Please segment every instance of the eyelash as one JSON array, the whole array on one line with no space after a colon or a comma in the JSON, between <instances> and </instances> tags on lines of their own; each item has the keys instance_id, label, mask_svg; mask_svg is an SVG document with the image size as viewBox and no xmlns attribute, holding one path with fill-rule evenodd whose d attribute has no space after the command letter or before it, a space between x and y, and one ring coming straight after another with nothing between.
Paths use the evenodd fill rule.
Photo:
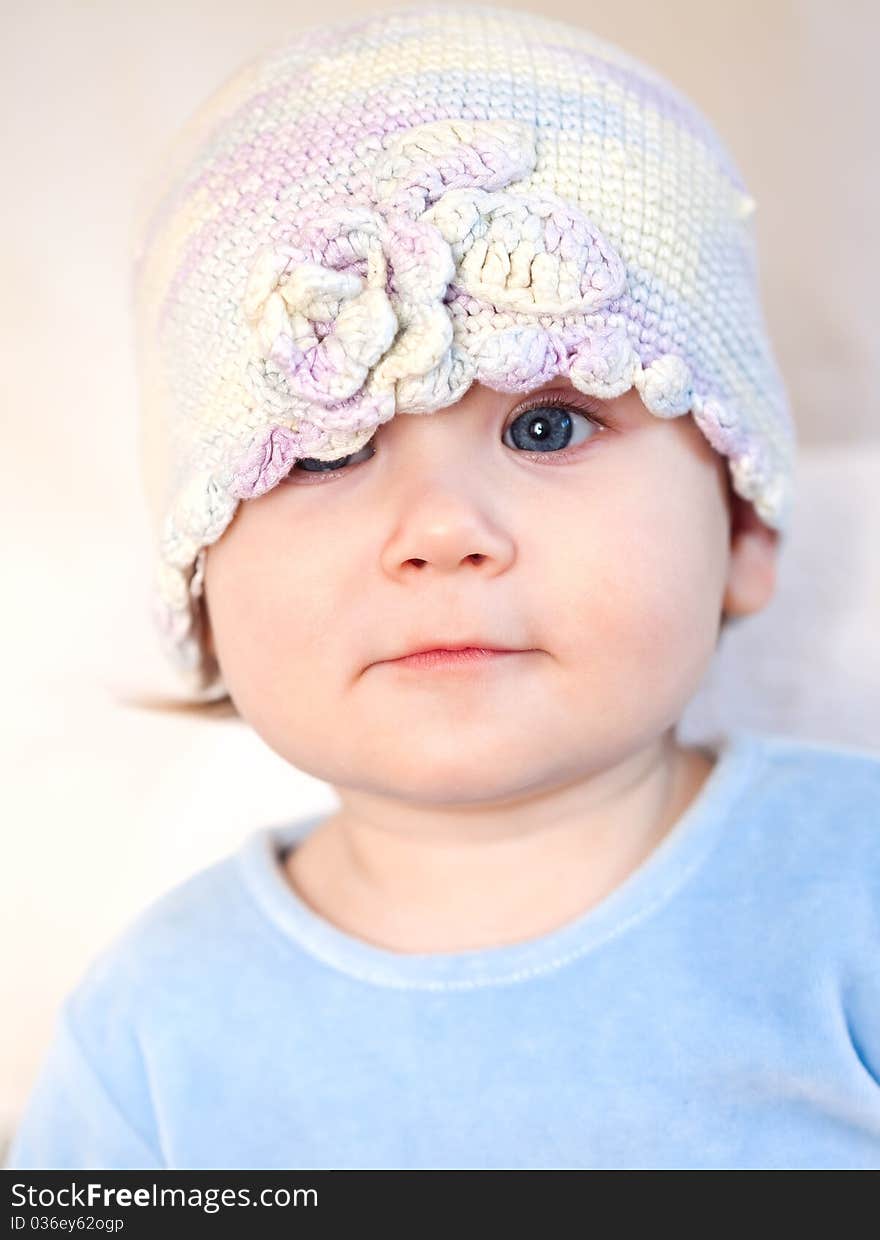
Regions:
<instances>
[{"instance_id":1,"label":"eyelash","mask_svg":"<svg viewBox=\"0 0 880 1240\"><path fill-rule=\"evenodd\" d=\"M549 406L562 408L580 415L602 430L608 430L608 424L599 414L598 405L586 397L578 398L551 393L534 399L529 403L518 409L502 431L502 436L519 419L531 411ZM597 435L571 449L564 449L554 452L531 452L521 449L516 454L531 460L544 462L548 457L561 458L565 461L587 449ZM346 465L335 470L313 471L299 471L298 477L306 476L317 479L333 479L346 472L352 466ZM295 470L295 465L291 468L290 475Z\"/></svg>"}]
</instances>

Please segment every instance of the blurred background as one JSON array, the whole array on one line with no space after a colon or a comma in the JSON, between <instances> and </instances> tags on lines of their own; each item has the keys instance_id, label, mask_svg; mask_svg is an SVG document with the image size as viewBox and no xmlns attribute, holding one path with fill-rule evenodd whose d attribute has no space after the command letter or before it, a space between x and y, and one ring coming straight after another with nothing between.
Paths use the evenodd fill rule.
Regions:
<instances>
[{"instance_id":1,"label":"blurred background","mask_svg":"<svg viewBox=\"0 0 880 1240\"><path fill-rule=\"evenodd\" d=\"M2 331L7 438L3 458L3 843L0 901L4 949L0 985L0 1149L29 1093L58 1005L94 955L162 891L229 852L253 829L335 806L329 787L289 767L240 722L143 713L118 705L118 698L136 690L176 691L147 618L150 541L135 452L137 404L129 311L129 238L135 201L166 142L204 98L247 59L317 20L314 6L295 0L156 0L122 5L106 0L19 1L4 7L0 76L4 131ZM542 0L539 11L587 26L658 69L695 100L730 147L755 198L765 313L793 405L801 443L795 515L781 559L778 593L766 611L729 631L681 727L687 741L743 725L880 752L880 441L877 288L880 178L876 157L878 7L863 0L664 0ZM385 6L324 1L321 16L333 19Z\"/></svg>"}]
</instances>

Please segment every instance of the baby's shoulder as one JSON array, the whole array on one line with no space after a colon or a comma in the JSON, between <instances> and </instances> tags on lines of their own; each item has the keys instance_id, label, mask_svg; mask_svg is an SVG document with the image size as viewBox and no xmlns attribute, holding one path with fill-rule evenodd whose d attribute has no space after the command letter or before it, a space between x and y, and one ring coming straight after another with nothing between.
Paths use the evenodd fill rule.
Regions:
<instances>
[{"instance_id":1,"label":"baby's shoulder","mask_svg":"<svg viewBox=\"0 0 880 1240\"><path fill-rule=\"evenodd\" d=\"M793 857L798 857L818 871L827 861L827 873L849 873L880 888L880 753L852 745L831 744L765 731L750 733L755 755L748 790L756 820L762 824L762 842L767 845L774 839Z\"/></svg>"},{"instance_id":2,"label":"baby's shoulder","mask_svg":"<svg viewBox=\"0 0 880 1240\"><path fill-rule=\"evenodd\" d=\"M234 857L227 857L211 864L175 884L132 917L115 938L91 957L74 988L67 994L64 1005L69 1016L80 1028L134 1027L188 1001L197 1002L199 990L222 968L230 979L235 973L234 952L241 949L245 926L239 885L236 881Z\"/></svg>"},{"instance_id":3,"label":"baby's shoulder","mask_svg":"<svg viewBox=\"0 0 880 1240\"><path fill-rule=\"evenodd\" d=\"M806 811L812 805L820 817L831 809L839 819L841 812L861 816L861 811L866 811L868 825L876 831L880 824L877 817L878 798L880 794L880 751L844 744L834 744L766 731L751 733L759 759L758 778L777 795L801 800Z\"/></svg>"}]
</instances>

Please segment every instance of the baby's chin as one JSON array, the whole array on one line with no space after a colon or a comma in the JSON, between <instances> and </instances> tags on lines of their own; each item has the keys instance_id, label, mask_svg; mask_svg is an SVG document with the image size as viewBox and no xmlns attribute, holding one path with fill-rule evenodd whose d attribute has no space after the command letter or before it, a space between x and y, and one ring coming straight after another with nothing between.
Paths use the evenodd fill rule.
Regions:
<instances>
[{"instance_id":1,"label":"baby's chin","mask_svg":"<svg viewBox=\"0 0 880 1240\"><path fill-rule=\"evenodd\" d=\"M411 779L385 782L371 778L355 784L359 790L397 805L407 807L414 811L420 809L447 810L459 813L466 811L512 810L525 805L535 796L552 791L556 784L545 772L544 782L536 781L531 784L521 778L515 781L501 778L493 780L479 777L478 772L461 772L460 777L454 774L442 781L436 776L417 776Z\"/></svg>"},{"instance_id":2,"label":"baby's chin","mask_svg":"<svg viewBox=\"0 0 880 1240\"><path fill-rule=\"evenodd\" d=\"M511 748L496 742L486 744L484 753L478 744L414 747L405 751L386 751L380 761L356 761L347 769L337 769L326 781L413 806L455 809L513 809L535 798L570 784L589 772L579 752L560 753L558 747L544 751L532 745L529 753L511 753Z\"/></svg>"}]
</instances>

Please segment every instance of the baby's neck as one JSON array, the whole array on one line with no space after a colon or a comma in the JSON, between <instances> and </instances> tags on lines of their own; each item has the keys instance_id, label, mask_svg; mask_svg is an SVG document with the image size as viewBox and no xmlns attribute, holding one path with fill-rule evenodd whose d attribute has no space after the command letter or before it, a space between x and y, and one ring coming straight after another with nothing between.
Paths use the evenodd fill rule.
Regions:
<instances>
[{"instance_id":1,"label":"baby's neck","mask_svg":"<svg viewBox=\"0 0 880 1240\"><path fill-rule=\"evenodd\" d=\"M342 809L320 824L284 861L285 877L295 891L313 910L340 929L375 946L403 953L452 952L506 945L550 933L597 905L627 878L659 845L698 795L718 759L710 751L673 744L620 798L619 815L607 804L592 822L565 821L547 830L500 839L451 842L388 833Z\"/></svg>"}]
</instances>

